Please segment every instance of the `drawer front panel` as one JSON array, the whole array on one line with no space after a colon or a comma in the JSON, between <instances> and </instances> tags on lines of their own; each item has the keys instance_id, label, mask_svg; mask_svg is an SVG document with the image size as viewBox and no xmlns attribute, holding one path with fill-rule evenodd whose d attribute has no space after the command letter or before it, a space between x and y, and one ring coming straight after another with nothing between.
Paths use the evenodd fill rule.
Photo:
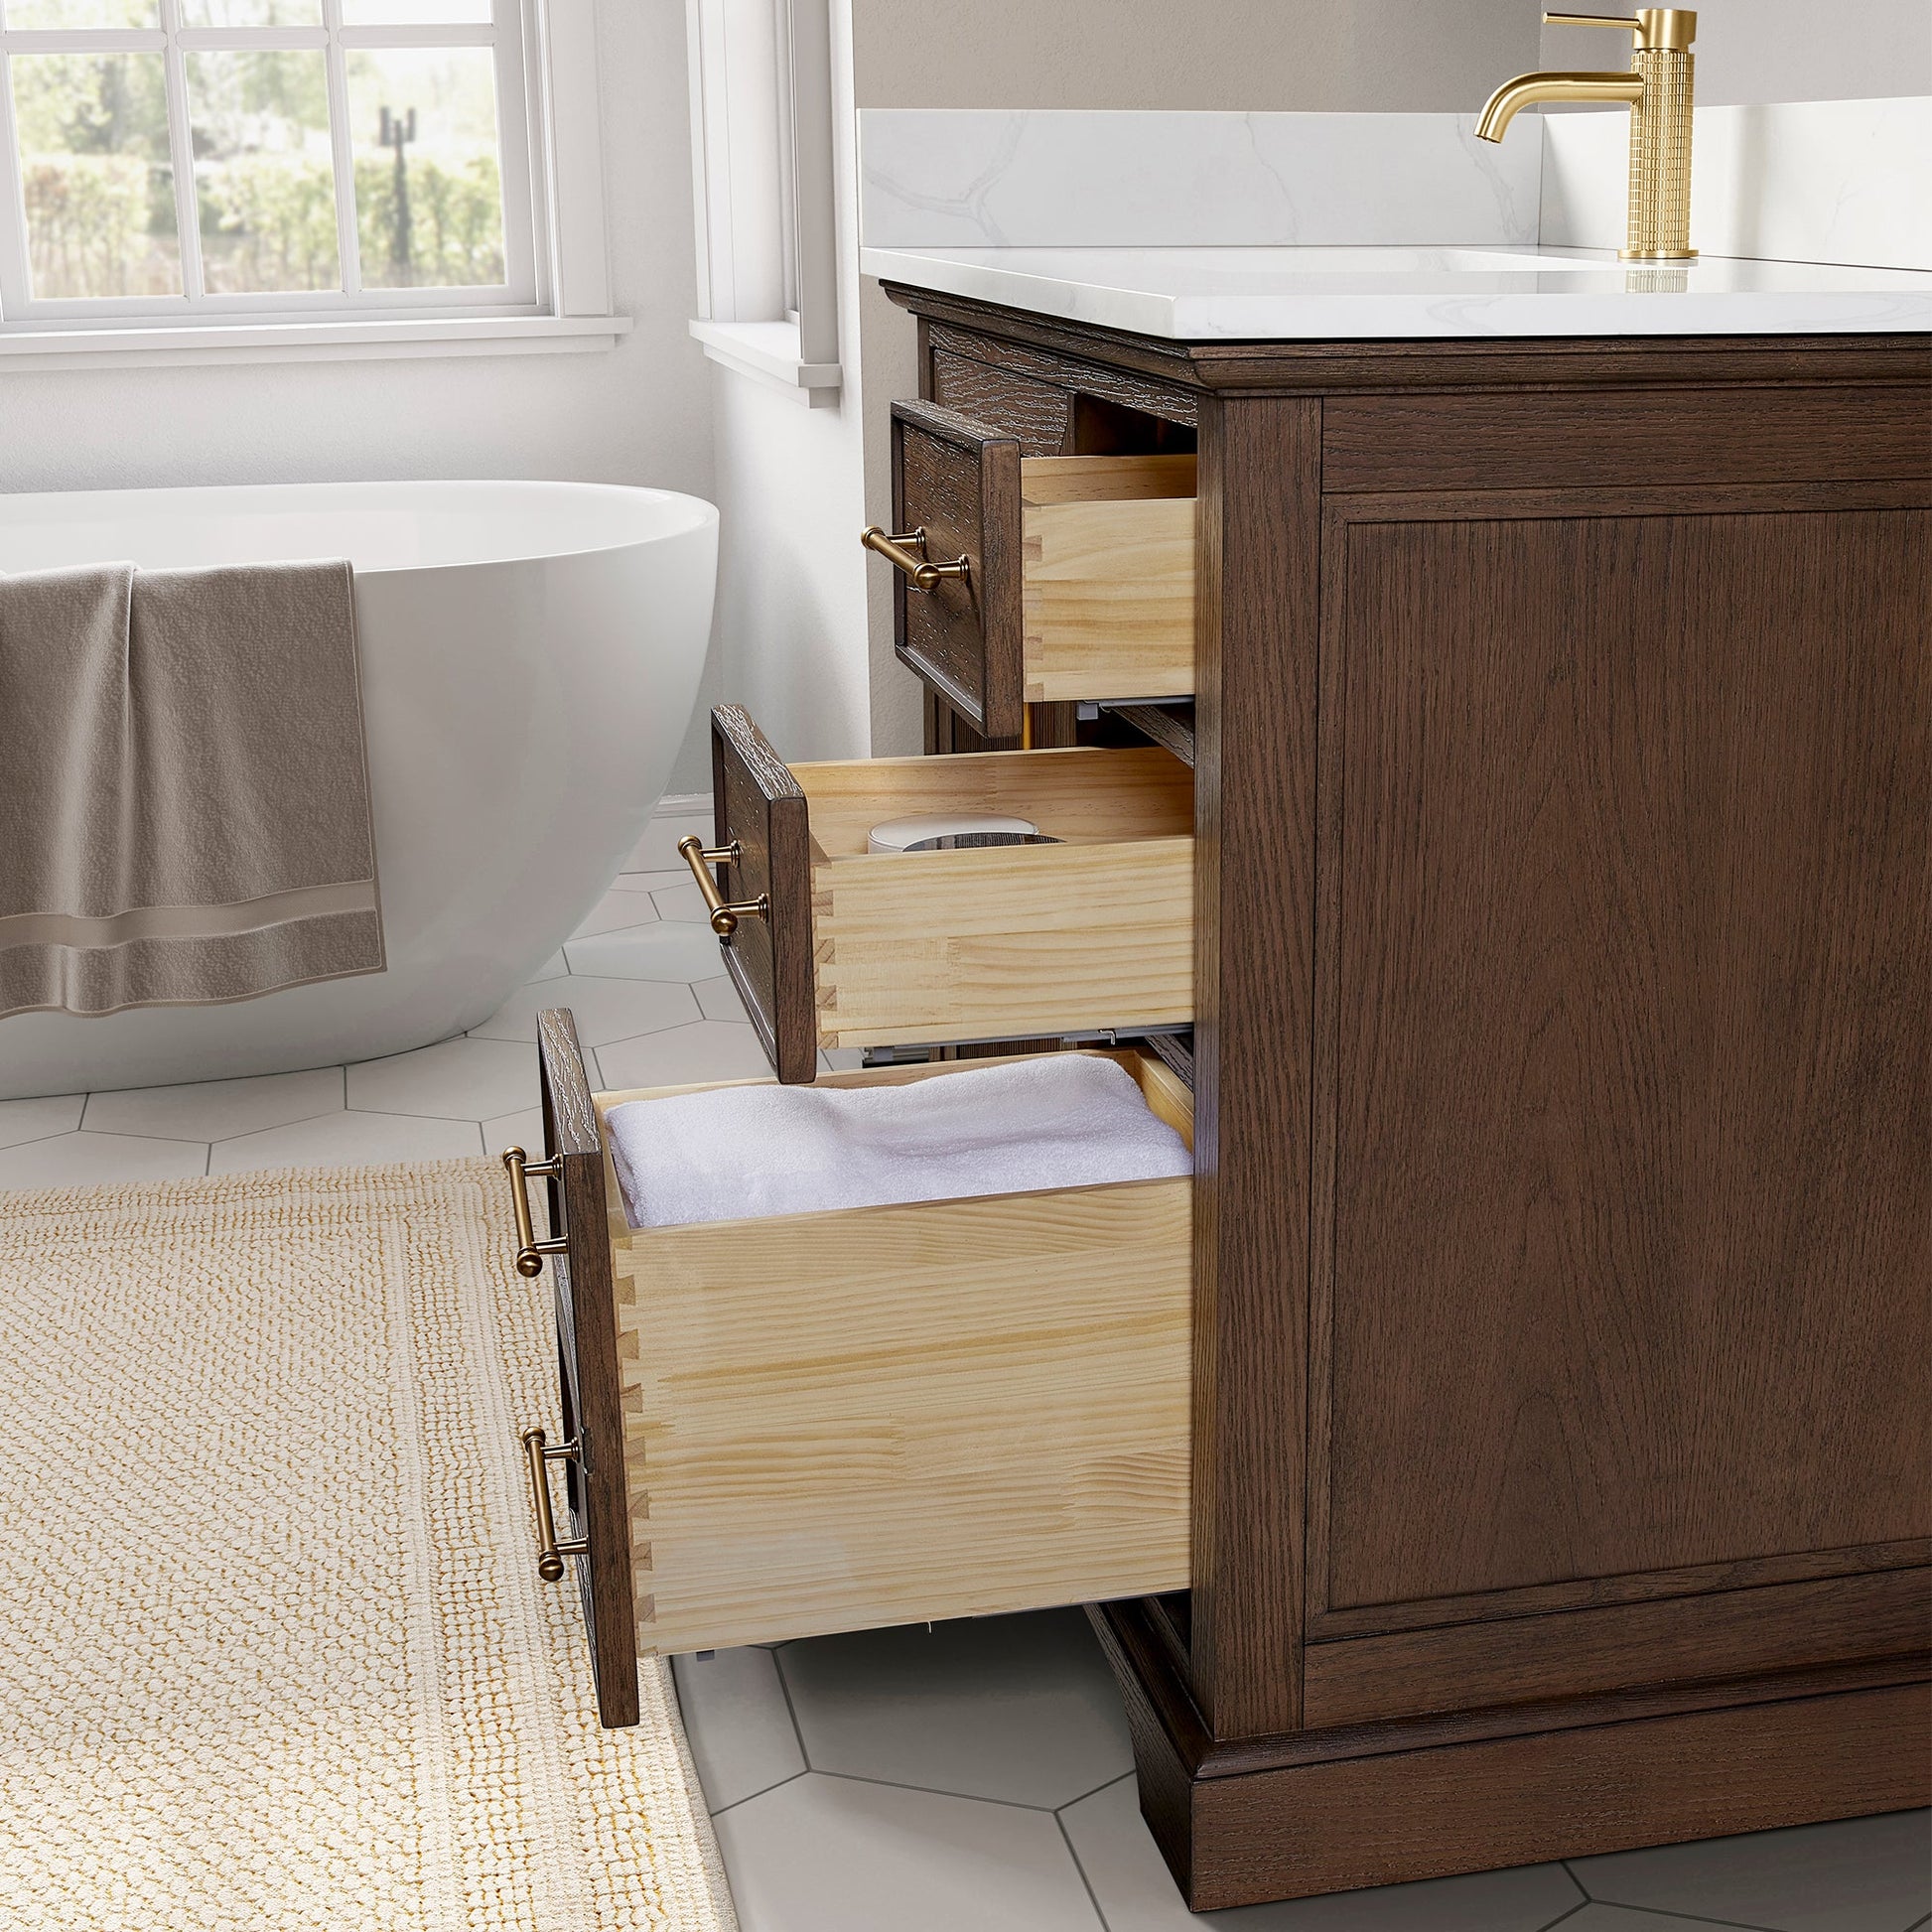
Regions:
<instances>
[{"instance_id":1,"label":"drawer front panel","mask_svg":"<svg viewBox=\"0 0 1932 1932\"><path fill-rule=\"evenodd\" d=\"M764 917L743 917L723 946L724 962L778 1078L789 1083L809 1082L817 1070L811 957L810 865L806 798L786 766L740 707L719 707L713 714L714 805L717 849L737 848L741 858L720 869L724 897L737 902L765 901Z\"/></svg>"},{"instance_id":2,"label":"drawer front panel","mask_svg":"<svg viewBox=\"0 0 1932 1932\"><path fill-rule=\"evenodd\" d=\"M1922 478L1928 469L1924 392L1918 389L1819 387L1530 395L1428 395L1329 398L1323 405L1322 487L1325 492L1695 484Z\"/></svg>"},{"instance_id":3,"label":"drawer front panel","mask_svg":"<svg viewBox=\"0 0 1932 1932\"><path fill-rule=\"evenodd\" d=\"M633 1232L615 1214L611 1227L639 1649L664 1654L945 1617L985 1614L1184 1587L1188 1573L1190 1181L1178 1179ZM1168 1118L1184 1124L1185 1095L1158 1063L1123 1054ZM891 1068L830 1077L853 1086L961 1075L972 1066Z\"/></svg>"},{"instance_id":4,"label":"drawer front panel","mask_svg":"<svg viewBox=\"0 0 1932 1932\"><path fill-rule=\"evenodd\" d=\"M900 575L895 582L896 637L900 658L988 737L1019 737L1023 723L1019 696L1022 666L1020 443L955 412L924 403L901 402L893 411L895 524L899 531L923 528L928 561L967 559L970 577L943 580L929 592L918 592Z\"/></svg>"},{"instance_id":5,"label":"drawer front panel","mask_svg":"<svg viewBox=\"0 0 1932 1932\"><path fill-rule=\"evenodd\" d=\"M933 400L946 409L956 411L992 429L1019 438L1023 457L1058 456L1068 450L1072 434L1073 400L1068 392L1027 376L945 350L935 349L930 359Z\"/></svg>"}]
</instances>

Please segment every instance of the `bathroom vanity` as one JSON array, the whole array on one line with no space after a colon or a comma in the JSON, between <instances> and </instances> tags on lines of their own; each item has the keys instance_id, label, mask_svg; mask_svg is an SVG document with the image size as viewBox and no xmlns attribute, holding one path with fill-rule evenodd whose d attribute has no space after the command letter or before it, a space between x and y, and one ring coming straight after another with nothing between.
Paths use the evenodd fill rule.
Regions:
<instances>
[{"instance_id":1,"label":"bathroom vanity","mask_svg":"<svg viewBox=\"0 0 1932 1932\"><path fill-rule=\"evenodd\" d=\"M524 1235L528 1265L554 1255L565 1385L566 1470L571 1522L545 1559L576 1555L607 1722L624 1722L634 1653L1086 1599L1128 1699L1146 1817L1196 1910L1896 1808L1927 1801L1932 1333L1932 479L1928 340L1820 315L1818 332L1700 334L1712 311L1659 311L1612 334L1476 334L1447 308L1435 328L1189 339L1067 312L1119 289L985 299L986 263L899 265L889 291L917 323L921 393L895 408L895 526L867 534L896 570L898 654L926 685L927 758L792 766L732 707L715 715L716 844L693 854L732 972L782 1080L947 1078L951 1055L1100 1035L1193 1140L1196 1178L644 1234L623 1228L593 1096L564 1015L543 1021L552 1239ZM1019 812L1066 842L1005 851L868 858L866 827L915 809ZM932 1051L934 1063L821 1076L821 1047Z\"/></svg>"}]
</instances>

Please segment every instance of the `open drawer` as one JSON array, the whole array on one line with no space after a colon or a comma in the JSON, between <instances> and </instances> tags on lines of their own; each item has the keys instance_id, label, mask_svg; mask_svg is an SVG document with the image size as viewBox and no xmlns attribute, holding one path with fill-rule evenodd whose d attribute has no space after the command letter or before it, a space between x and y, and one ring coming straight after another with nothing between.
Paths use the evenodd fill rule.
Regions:
<instances>
[{"instance_id":1,"label":"open drawer","mask_svg":"<svg viewBox=\"0 0 1932 1932\"><path fill-rule=\"evenodd\" d=\"M636 1722L635 1658L841 1630L1163 1592L1188 1584L1190 1179L1185 1177L655 1229L629 1229L602 1130L607 1108L644 1093L591 1094L568 1012L539 1019L553 1239L525 1236L520 1268L549 1259L555 1272L566 1443L528 1442L541 1574L554 1581L574 1558L591 1637L605 1724ZM1157 1113L1190 1138L1190 1095L1159 1060L1121 1052ZM827 1076L847 1086L961 1076L974 1068L954 1062ZM568 1537L556 1535L546 1456L564 1464Z\"/></svg>"},{"instance_id":2,"label":"open drawer","mask_svg":"<svg viewBox=\"0 0 1932 1932\"><path fill-rule=\"evenodd\" d=\"M1020 738L1026 703L1189 696L1194 691L1195 458L1184 454L1022 457L1020 441L936 404L906 401L893 405L894 531L864 534L899 571L895 590L896 641L899 657L986 738Z\"/></svg>"},{"instance_id":3,"label":"open drawer","mask_svg":"<svg viewBox=\"0 0 1932 1932\"><path fill-rule=\"evenodd\" d=\"M685 853L711 900L727 965L781 1081L813 1080L819 1048L1035 1038L1112 1029L1124 1032L1180 1027L1192 1021L1192 772L1167 751L1080 749L785 764L739 706L713 711L717 887L695 842ZM1026 817L1062 844L961 852L871 855L871 827L908 814L982 810Z\"/></svg>"}]
</instances>

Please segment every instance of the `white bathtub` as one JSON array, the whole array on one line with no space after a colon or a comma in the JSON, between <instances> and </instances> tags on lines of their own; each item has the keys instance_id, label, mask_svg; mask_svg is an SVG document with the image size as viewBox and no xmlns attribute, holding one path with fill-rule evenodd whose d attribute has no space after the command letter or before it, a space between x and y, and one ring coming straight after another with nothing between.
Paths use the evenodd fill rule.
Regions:
<instances>
[{"instance_id":1,"label":"white bathtub","mask_svg":"<svg viewBox=\"0 0 1932 1932\"><path fill-rule=\"evenodd\" d=\"M695 703L711 621L718 512L704 501L664 490L557 483L476 482L163 489L0 496L0 573L123 559L153 568L346 556L352 564L387 971L221 1006L140 1010L94 1018L33 1013L0 1020L0 1098L244 1076L388 1054L445 1037L482 1022L564 940L608 886L662 792Z\"/></svg>"}]
</instances>

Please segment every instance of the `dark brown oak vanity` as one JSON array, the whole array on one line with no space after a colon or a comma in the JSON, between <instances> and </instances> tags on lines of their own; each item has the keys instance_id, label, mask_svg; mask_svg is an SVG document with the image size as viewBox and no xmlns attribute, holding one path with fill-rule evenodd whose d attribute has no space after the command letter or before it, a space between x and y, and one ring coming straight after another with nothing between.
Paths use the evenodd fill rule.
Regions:
<instances>
[{"instance_id":1,"label":"dark brown oak vanity","mask_svg":"<svg viewBox=\"0 0 1932 1932\"><path fill-rule=\"evenodd\" d=\"M900 655L927 683L927 752L998 755L788 768L739 713L718 723L718 900L740 908L726 954L783 1078L811 1079L821 1044L936 1044L1139 1030L1192 1083L1191 1324L1184 1409L1147 1409L1138 1489L1087 1386L1045 1430L1059 1463L1020 1501L995 1468L974 1504L970 1424L924 1524L967 1526L982 1577L881 1545L888 1596L778 1615L787 1630L1109 1594L1092 1612L1128 1699L1146 1817L1196 1910L1926 1803L1932 1334L1932 491L1924 337L1174 344L896 288L919 328L922 398L897 412ZM635 1447L644 1425L635 1299L613 1322L606 1157L564 1028L546 1029L570 1428ZM570 1471L604 1675L650 1633L648 1523L680 1520L643 1452L626 1498L619 1452ZM877 897L863 827L891 810L1049 801L1073 837ZM1063 1271L1103 1378L1188 1292L1168 1267L1138 1313L1091 1301L1110 1265L1083 1251ZM1187 1580L1175 1590L1155 1475L1190 1460ZM764 1443L790 1512L816 1523L815 1462ZM1107 1471L1119 1537L1068 1510ZM1049 1248L1020 1235L1043 1309L1063 1293ZM675 1647L745 1626L715 1609L674 1619ZM1025 1311L1005 1302L989 1317L1026 1359ZM945 1269L974 1272L941 1215Z\"/></svg>"},{"instance_id":2,"label":"dark brown oak vanity","mask_svg":"<svg viewBox=\"0 0 1932 1932\"><path fill-rule=\"evenodd\" d=\"M1925 1802L1932 1266L1932 416L1925 338L1176 345L898 288L918 323L924 404L900 411L897 518L937 556L970 558L990 612L1013 571L1009 477L1035 461L1084 453L1197 454L1192 1590L1095 1613L1133 1711L1145 1812L1196 1909ZM929 678L929 750L1015 744L1011 638L941 656L923 637L972 635L965 587L947 580L908 606L906 661ZM1032 718L1035 745L1078 735L1064 710Z\"/></svg>"}]
</instances>

